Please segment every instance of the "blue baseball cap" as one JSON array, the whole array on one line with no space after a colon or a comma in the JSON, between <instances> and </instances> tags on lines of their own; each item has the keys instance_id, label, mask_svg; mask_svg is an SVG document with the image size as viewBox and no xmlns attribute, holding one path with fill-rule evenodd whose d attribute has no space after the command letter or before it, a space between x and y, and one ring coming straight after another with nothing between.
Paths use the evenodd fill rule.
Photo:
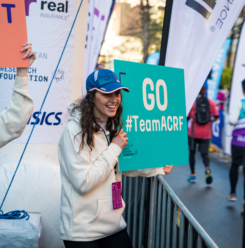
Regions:
<instances>
[{"instance_id":1,"label":"blue baseball cap","mask_svg":"<svg viewBox=\"0 0 245 248\"><path fill-rule=\"evenodd\" d=\"M106 69L101 69L94 72L89 75L86 81L86 88L87 92L90 91L95 90L99 91L103 93L109 94L121 89L127 92L131 91L130 90L122 85L119 80L116 74L110 70Z\"/></svg>"}]
</instances>

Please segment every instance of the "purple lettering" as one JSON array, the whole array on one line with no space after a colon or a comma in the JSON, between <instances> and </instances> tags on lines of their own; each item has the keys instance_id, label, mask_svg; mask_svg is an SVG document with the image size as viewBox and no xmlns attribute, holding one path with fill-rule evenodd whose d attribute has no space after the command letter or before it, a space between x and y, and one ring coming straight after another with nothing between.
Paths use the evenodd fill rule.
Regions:
<instances>
[{"instance_id":1,"label":"purple lettering","mask_svg":"<svg viewBox=\"0 0 245 248\"><path fill-rule=\"evenodd\" d=\"M12 21L11 8L15 8L15 5L13 4L2 4L1 6L6 8L7 10L7 15L8 23L12 23Z\"/></svg>"},{"instance_id":2,"label":"purple lettering","mask_svg":"<svg viewBox=\"0 0 245 248\"><path fill-rule=\"evenodd\" d=\"M26 16L29 16L29 7L31 3L35 2L36 4L37 0L25 0L25 6Z\"/></svg>"},{"instance_id":3,"label":"purple lettering","mask_svg":"<svg viewBox=\"0 0 245 248\"><path fill-rule=\"evenodd\" d=\"M99 10L96 8L94 8L94 13L98 18L99 16Z\"/></svg>"}]
</instances>

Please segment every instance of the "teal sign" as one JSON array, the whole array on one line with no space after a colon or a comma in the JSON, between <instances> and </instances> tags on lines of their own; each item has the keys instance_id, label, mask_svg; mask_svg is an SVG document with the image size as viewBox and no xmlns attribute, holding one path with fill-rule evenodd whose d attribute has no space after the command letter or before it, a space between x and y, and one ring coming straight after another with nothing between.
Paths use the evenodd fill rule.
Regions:
<instances>
[{"instance_id":1,"label":"teal sign","mask_svg":"<svg viewBox=\"0 0 245 248\"><path fill-rule=\"evenodd\" d=\"M185 89L184 84L184 69L179 69L124 61L114 60L114 66L115 72L118 76L122 84L130 89L130 93L123 92L122 100L123 108L123 117L124 121L123 130L126 132L129 139L128 144L124 149L119 158L119 170L124 171L151 168L162 167L173 164L174 165L188 164L187 126L186 115Z\"/></svg>"}]
</instances>

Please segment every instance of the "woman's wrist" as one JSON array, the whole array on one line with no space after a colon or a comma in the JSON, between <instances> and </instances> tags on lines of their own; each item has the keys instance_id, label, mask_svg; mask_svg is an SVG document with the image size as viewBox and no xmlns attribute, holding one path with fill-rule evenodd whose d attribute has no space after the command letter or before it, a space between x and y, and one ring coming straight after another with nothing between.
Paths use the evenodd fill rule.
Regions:
<instances>
[{"instance_id":1,"label":"woman's wrist","mask_svg":"<svg viewBox=\"0 0 245 248\"><path fill-rule=\"evenodd\" d=\"M17 68L17 76L20 77L27 77L28 69L29 68Z\"/></svg>"}]
</instances>

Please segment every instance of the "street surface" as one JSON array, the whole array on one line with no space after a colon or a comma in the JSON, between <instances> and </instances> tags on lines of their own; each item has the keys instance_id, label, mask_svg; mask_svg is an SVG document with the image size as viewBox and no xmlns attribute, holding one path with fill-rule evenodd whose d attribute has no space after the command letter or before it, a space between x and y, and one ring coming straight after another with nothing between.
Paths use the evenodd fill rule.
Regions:
<instances>
[{"instance_id":1,"label":"street surface","mask_svg":"<svg viewBox=\"0 0 245 248\"><path fill-rule=\"evenodd\" d=\"M227 202L226 199L230 190L229 177L229 163L221 162L217 160L214 155L212 155L210 169L211 167L214 181L210 186L206 185L204 171L204 167L200 154L196 155L196 168L197 182L192 184L188 183L187 179L190 174L189 165L175 166L171 173L167 176L164 177L168 183L183 203L204 229L220 248L242 248L242 216L240 212L241 210L243 199L243 174L239 169L239 176L237 188L237 194L238 202Z\"/></svg>"}]
</instances>

